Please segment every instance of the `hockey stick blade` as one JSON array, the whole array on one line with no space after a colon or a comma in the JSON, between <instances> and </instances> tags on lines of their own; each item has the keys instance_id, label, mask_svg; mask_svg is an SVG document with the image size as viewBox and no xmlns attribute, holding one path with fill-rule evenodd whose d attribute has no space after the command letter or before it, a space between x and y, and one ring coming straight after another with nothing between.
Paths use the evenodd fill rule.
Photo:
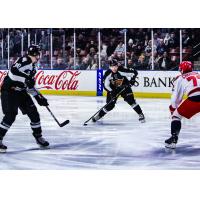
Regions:
<instances>
[{"instance_id":1,"label":"hockey stick blade","mask_svg":"<svg viewBox=\"0 0 200 200\"><path fill-rule=\"evenodd\" d=\"M59 125L61 126L59 127L63 127L68 124L69 124L69 122L71 121L67 120L65 121Z\"/></svg>"}]
</instances>

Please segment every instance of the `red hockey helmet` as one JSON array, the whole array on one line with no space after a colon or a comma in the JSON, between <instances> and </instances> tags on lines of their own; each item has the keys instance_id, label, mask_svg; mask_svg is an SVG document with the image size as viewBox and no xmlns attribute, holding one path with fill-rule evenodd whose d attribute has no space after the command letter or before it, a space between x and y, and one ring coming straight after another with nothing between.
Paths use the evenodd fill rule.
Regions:
<instances>
[{"instance_id":1,"label":"red hockey helmet","mask_svg":"<svg viewBox=\"0 0 200 200\"><path fill-rule=\"evenodd\" d=\"M192 62L188 61L182 61L179 65L179 70L182 74L187 73L192 71Z\"/></svg>"}]
</instances>

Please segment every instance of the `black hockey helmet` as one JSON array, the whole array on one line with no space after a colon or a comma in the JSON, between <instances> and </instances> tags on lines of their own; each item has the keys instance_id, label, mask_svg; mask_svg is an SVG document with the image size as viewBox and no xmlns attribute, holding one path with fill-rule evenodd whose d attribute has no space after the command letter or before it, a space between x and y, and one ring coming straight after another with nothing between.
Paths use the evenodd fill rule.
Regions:
<instances>
[{"instance_id":1,"label":"black hockey helmet","mask_svg":"<svg viewBox=\"0 0 200 200\"><path fill-rule=\"evenodd\" d=\"M40 55L40 53L41 49L40 49L39 45L35 45L33 44L29 46L28 51L28 55L32 56L36 56Z\"/></svg>"},{"instance_id":2,"label":"black hockey helmet","mask_svg":"<svg viewBox=\"0 0 200 200\"><path fill-rule=\"evenodd\" d=\"M112 66L118 66L118 61L116 59L112 59L111 61L110 59L109 65Z\"/></svg>"}]
</instances>

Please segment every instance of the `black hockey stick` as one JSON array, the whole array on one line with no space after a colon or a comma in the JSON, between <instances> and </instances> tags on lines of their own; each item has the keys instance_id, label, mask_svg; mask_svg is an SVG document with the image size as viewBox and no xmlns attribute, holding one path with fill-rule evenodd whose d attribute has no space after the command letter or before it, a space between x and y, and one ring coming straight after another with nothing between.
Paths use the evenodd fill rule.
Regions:
<instances>
[{"instance_id":1,"label":"black hockey stick","mask_svg":"<svg viewBox=\"0 0 200 200\"><path fill-rule=\"evenodd\" d=\"M57 123L60 127L62 127L66 125L71 121L68 120L64 121L63 123L59 123L59 122L48 106L45 106L53 118ZM42 95L34 88L33 89L38 95Z\"/></svg>"},{"instance_id":2,"label":"black hockey stick","mask_svg":"<svg viewBox=\"0 0 200 200\"><path fill-rule=\"evenodd\" d=\"M66 125L71 121L68 120L64 121L63 123L59 123L59 121L57 119L48 106L46 106L47 109L51 115L60 127L62 127Z\"/></svg>"},{"instance_id":3,"label":"black hockey stick","mask_svg":"<svg viewBox=\"0 0 200 200\"><path fill-rule=\"evenodd\" d=\"M93 115L86 121L85 121L83 125L86 126L87 126L88 122L97 114L102 110L108 105L120 96L123 91L128 87L126 86L114 97L105 105Z\"/></svg>"}]
</instances>

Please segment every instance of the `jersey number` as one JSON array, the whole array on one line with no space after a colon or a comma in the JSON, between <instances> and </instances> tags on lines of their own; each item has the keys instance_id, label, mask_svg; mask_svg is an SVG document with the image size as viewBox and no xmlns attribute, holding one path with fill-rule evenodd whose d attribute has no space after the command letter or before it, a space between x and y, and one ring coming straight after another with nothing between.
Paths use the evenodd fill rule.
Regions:
<instances>
[{"instance_id":1,"label":"jersey number","mask_svg":"<svg viewBox=\"0 0 200 200\"><path fill-rule=\"evenodd\" d=\"M195 76L190 76L186 79L189 81L193 80L191 81L193 81L193 85L196 86L197 86L197 79L200 79L200 74L199 74Z\"/></svg>"}]
</instances>

